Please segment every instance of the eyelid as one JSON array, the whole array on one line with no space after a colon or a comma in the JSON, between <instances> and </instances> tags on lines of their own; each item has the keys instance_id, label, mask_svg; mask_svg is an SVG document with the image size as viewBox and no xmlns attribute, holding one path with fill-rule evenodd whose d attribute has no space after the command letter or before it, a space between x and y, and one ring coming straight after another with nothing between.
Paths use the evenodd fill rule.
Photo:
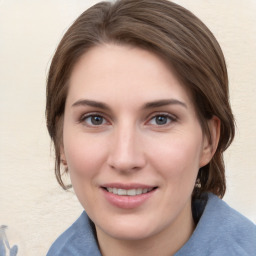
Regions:
<instances>
[{"instance_id":1,"label":"eyelid","mask_svg":"<svg viewBox=\"0 0 256 256\"><path fill-rule=\"evenodd\" d=\"M179 119L178 118L176 115L168 113L169 112L163 112L159 111L161 112L156 112L152 113L149 115L148 116L146 119L146 124L148 123L154 118L158 116L163 116L167 117L171 119L171 123L174 122L175 122ZM168 126L170 124L165 124L167 125L162 125L164 128L164 126Z\"/></svg>"},{"instance_id":2,"label":"eyelid","mask_svg":"<svg viewBox=\"0 0 256 256\"><path fill-rule=\"evenodd\" d=\"M99 116L106 120L107 125L108 124L112 123L108 120L111 119L105 114L101 112L95 111L91 112L89 112L81 115L79 118L78 123L82 123L84 122L86 118L93 116ZM104 126L105 124L101 125L98 126Z\"/></svg>"}]
</instances>

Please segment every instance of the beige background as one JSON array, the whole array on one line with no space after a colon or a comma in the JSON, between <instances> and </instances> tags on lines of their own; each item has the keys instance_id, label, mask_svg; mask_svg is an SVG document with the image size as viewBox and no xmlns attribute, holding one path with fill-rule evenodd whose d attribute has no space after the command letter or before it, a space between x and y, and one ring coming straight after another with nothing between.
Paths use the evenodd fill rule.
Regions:
<instances>
[{"instance_id":1,"label":"beige background","mask_svg":"<svg viewBox=\"0 0 256 256\"><path fill-rule=\"evenodd\" d=\"M6 224L10 226L9 233L11 244L15 242L20 244L21 248L20 255L45 255L52 241L78 217L82 209L72 192L65 192L58 186L53 173L53 155L50 151L50 141L46 130L44 117L45 97L45 82L50 61L58 42L67 28L82 11L97 1L73 0L0 0L0 174L0 224ZM215 34L223 49L227 62L230 78L231 102L237 122L237 136L232 146L226 154L228 190L224 200L256 223L256 144L256 119L254 115L256 111L256 81L255 77L256 61L256 0L250 0L182 0L177 2L191 10L203 20Z\"/></svg>"}]
</instances>

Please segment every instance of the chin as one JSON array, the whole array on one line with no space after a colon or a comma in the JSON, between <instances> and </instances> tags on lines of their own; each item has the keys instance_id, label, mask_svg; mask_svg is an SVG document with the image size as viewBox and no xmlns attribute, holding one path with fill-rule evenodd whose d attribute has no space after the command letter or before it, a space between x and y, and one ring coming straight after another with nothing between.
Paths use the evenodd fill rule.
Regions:
<instances>
[{"instance_id":1,"label":"chin","mask_svg":"<svg viewBox=\"0 0 256 256\"><path fill-rule=\"evenodd\" d=\"M107 224L99 226L96 225L96 228L97 232L102 231L103 231L106 235L118 240L141 240L149 238L161 231L161 228L158 227L156 221L146 220L145 221L145 217L140 219L136 218L128 218L122 217L119 219L113 219L113 222L109 221L108 222Z\"/></svg>"}]
</instances>

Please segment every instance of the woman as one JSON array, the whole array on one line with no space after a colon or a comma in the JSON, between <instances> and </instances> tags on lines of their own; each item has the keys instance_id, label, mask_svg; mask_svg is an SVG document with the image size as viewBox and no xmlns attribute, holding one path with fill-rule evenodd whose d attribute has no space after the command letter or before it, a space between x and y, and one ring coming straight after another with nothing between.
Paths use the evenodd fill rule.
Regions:
<instances>
[{"instance_id":1,"label":"woman","mask_svg":"<svg viewBox=\"0 0 256 256\"><path fill-rule=\"evenodd\" d=\"M58 238L46 255L102 255L106 256L121 255L254 255L256 251L256 226L225 204L221 199L224 195L226 187L223 157L223 153L233 140L234 134L234 122L229 103L227 70L221 49L213 35L201 21L184 8L165 0L156 1L150 0L122 0L114 3L103 2L95 5L83 13L68 30L61 41L51 63L47 86L47 103L46 110L48 130L54 143L56 155L56 177L62 187L67 188L61 178L61 167L70 174L72 185L78 198L85 210L78 220Z\"/></svg>"}]
</instances>

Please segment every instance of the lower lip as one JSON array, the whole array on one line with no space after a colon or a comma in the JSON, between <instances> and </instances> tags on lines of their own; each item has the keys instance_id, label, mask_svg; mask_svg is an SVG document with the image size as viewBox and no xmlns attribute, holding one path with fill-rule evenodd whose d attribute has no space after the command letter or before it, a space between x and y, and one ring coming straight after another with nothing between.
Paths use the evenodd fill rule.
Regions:
<instances>
[{"instance_id":1,"label":"lower lip","mask_svg":"<svg viewBox=\"0 0 256 256\"><path fill-rule=\"evenodd\" d=\"M136 208L142 205L149 199L153 196L156 190L157 189L154 189L151 191L144 194L142 194L134 196L122 196L111 193L106 190L102 188L102 190L107 201L111 204L119 208L127 209L131 209Z\"/></svg>"}]
</instances>

